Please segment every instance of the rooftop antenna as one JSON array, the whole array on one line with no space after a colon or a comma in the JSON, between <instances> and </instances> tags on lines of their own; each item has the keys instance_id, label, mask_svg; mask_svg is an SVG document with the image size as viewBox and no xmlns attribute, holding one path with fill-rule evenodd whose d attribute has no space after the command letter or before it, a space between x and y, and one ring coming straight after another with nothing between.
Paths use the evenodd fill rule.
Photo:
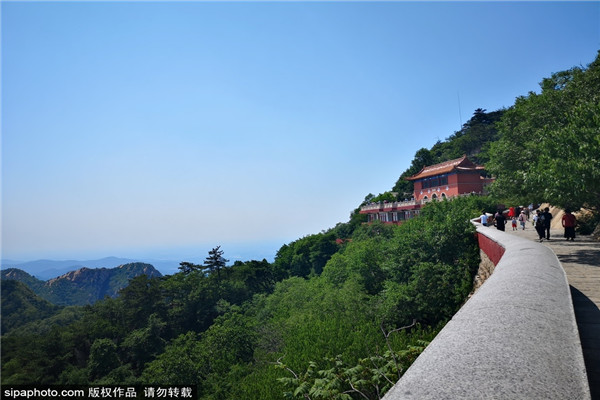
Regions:
<instances>
[{"instance_id":1,"label":"rooftop antenna","mask_svg":"<svg viewBox=\"0 0 600 400\"><path fill-rule=\"evenodd\" d=\"M461 107L460 100L459 91L457 91L458 105L459 115L459 119L460 123L459 132L462 128L462 118Z\"/></svg>"}]
</instances>

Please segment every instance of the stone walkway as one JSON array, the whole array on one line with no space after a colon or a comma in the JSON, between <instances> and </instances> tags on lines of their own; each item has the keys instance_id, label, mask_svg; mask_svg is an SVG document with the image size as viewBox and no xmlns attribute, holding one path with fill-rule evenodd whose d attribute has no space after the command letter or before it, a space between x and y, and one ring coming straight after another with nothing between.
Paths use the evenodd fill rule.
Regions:
<instances>
[{"instance_id":1,"label":"stone walkway","mask_svg":"<svg viewBox=\"0 0 600 400\"><path fill-rule=\"evenodd\" d=\"M577 322L592 396L592 400L600 400L600 242L595 241L589 236L577 236L575 241L566 241L563 236L563 229L558 230L551 230L551 241L544 240L542 244L551 248L558 258L566 272L571 291L575 314ZM537 241L538 236L530 221L524 230L513 231L510 223L506 225L506 232Z\"/></svg>"}]
</instances>

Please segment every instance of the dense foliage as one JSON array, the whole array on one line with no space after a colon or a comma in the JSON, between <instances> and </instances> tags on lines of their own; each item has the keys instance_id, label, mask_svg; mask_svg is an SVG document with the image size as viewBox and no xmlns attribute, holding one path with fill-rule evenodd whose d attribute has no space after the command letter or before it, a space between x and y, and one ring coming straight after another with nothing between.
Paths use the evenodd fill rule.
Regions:
<instances>
[{"instance_id":1,"label":"dense foliage","mask_svg":"<svg viewBox=\"0 0 600 400\"><path fill-rule=\"evenodd\" d=\"M393 384L445 321L458 309L471 289L472 278L479 261L477 246L469 219L480 213L484 199L474 197L430 204L423 210L422 217L399 227L387 225L355 225L353 230L342 224L331 230L299 239L282 247L273 263L258 261L239 262L220 268L182 263L182 271L171 276L151 279L144 275L134 278L116 299L109 298L84 308L65 326L40 329L41 321L2 336L2 383L123 384L147 383L196 384L202 399L254 398L259 399L280 398L287 392L291 397L310 393L311 398L357 398L365 395L375 399ZM340 233L350 240L338 241Z\"/></svg>"},{"instance_id":2,"label":"dense foliage","mask_svg":"<svg viewBox=\"0 0 600 400\"><path fill-rule=\"evenodd\" d=\"M15 280L7 280L3 279L1 282L1 291L3 300L1 306L1 312L2 316L1 323L1 334L5 333L29 322L48 317L52 315L57 311L58 307L37 296L34 292L23 283Z\"/></svg>"}]
</instances>

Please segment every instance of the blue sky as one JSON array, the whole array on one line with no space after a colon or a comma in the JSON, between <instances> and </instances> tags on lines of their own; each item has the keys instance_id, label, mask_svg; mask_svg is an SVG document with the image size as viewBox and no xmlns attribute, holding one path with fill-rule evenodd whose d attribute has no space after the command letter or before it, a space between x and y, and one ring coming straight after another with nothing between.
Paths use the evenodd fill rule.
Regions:
<instances>
[{"instance_id":1,"label":"blue sky","mask_svg":"<svg viewBox=\"0 0 600 400\"><path fill-rule=\"evenodd\" d=\"M421 2L91 2L5 2L1 3L2 41L2 257L24 260L40 258L147 257L202 260L210 248L220 244L229 259L271 257L282 244L342 223L367 194L389 190L420 148L428 147L456 132L478 107L492 111L512 105L516 97L538 90L538 82L555 72L592 62L600 48L600 2Z\"/></svg>"}]
</instances>

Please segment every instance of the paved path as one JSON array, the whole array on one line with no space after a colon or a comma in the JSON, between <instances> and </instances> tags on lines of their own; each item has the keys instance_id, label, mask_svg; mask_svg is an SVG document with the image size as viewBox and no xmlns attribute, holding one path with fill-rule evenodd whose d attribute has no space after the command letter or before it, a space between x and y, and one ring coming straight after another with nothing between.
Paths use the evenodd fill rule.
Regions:
<instances>
[{"instance_id":1,"label":"paved path","mask_svg":"<svg viewBox=\"0 0 600 400\"><path fill-rule=\"evenodd\" d=\"M544 240L542 244L552 249L557 256L567 274L567 278L570 285L576 319L578 325L591 393L593 400L600 400L600 242L595 241L589 236L577 236L575 241L566 241L563 237L563 229L559 230L551 230L551 241ZM524 230L513 231L509 222L506 226L506 233L513 234L532 240L538 240L537 234L530 222Z\"/></svg>"}]
</instances>

